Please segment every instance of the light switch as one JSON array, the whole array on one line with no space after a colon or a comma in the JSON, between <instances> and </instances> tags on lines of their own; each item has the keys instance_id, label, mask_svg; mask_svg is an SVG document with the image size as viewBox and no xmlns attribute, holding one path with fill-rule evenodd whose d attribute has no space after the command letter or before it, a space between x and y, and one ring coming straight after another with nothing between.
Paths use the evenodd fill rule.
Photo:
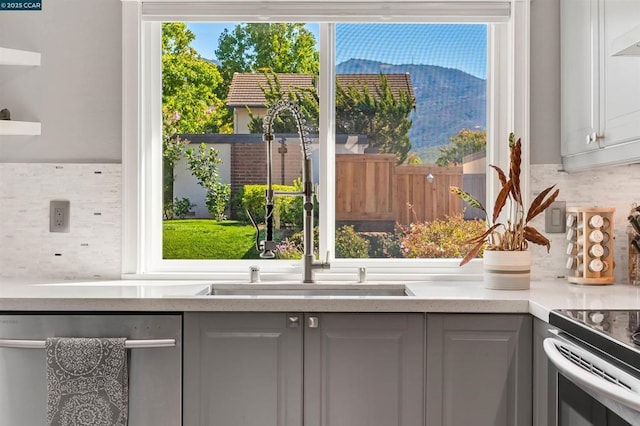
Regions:
<instances>
[{"instance_id":1,"label":"light switch","mask_svg":"<svg viewBox=\"0 0 640 426\"><path fill-rule=\"evenodd\" d=\"M554 201L547 209L545 212L545 233L564 233L566 230L566 201Z\"/></svg>"}]
</instances>

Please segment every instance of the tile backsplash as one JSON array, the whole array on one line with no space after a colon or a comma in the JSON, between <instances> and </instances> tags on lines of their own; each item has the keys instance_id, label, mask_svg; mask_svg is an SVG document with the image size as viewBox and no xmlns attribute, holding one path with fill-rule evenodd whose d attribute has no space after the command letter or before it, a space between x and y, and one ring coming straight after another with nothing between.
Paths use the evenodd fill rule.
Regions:
<instances>
[{"instance_id":1,"label":"tile backsplash","mask_svg":"<svg viewBox=\"0 0 640 426\"><path fill-rule=\"evenodd\" d=\"M590 171L571 173L560 171L562 167L560 164L531 165L530 188L532 192L532 198L545 188L554 184L560 189L558 200L566 201L568 207L589 206L612 207L616 209L614 217L614 254L615 268L614 273L617 283L628 283L628 250L626 230L629 211L634 203L640 204L640 164L594 169ZM534 226L551 240L551 249L549 255L544 247L538 246L532 247L532 280L552 279L565 275L571 271L566 269L566 254L567 242L565 234L544 234L544 213L534 220Z\"/></svg>"},{"instance_id":2,"label":"tile backsplash","mask_svg":"<svg viewBox=\"0 0 640 426\"><path fill-rule=\"evenodd\" d=\"M121 164L40 164L0 163L0 199L4 214L0 224L0 278L37 279L118 279L121 271ZM615 239L616 282L627 283L627 259L626 218L633 203L640 203L640 164L570 174L562 172L559 164L532 165L530 187L533 194L555 183L560 190L559 200L565 200L568 206L589 206L616 207L614 221ZM551 241L551 251L547 255L546 248L537 246L532 248L533 267L532 272L533 280L555 279L566 274L566 234L547 234ZM51 200L70 200L70 233L49 233L49 208ZM544 231L544 214L533 223L537 229Z\"/></svg>"},{"instance_id":3,"label":"tile backsplash","mask_svg":"<svg viewBox=\"0 0 640 426\"><path fill-rule=\"evenodd\" d=\"M0 278L39 279L71 279L120 278L121 268L121 164L42 164L0 163L0 197L3 214L0 225ZM69 233L49 233L49 213L51 200L66 200L70 202Z\"/></svg>"}]
</instances>

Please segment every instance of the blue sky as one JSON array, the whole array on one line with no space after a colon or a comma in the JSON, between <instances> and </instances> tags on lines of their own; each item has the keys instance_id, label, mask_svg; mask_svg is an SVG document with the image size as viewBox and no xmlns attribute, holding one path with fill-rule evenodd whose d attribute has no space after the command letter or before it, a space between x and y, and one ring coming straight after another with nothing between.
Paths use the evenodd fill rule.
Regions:
<instances>
[{"instance_id":1,"label":"blue sky","mask_svg":"<svg viewBox=\"0 0 640 426\"><path fill-rule=\"evenodd\" d=\"M373 60L393 64L427 64L459 69L480 78L486 79L486 46L487 38L485 25L476 25L434 24L430 25L410 24L336 24L336 63L340 63L352 58ZM192 45L204 58L214 59L218 39L224 28L233 29L235 23L189 23L188 28L197 36ZM309 24L308 29L319 39L318 24Z\"/></svg>"}]
</instances>

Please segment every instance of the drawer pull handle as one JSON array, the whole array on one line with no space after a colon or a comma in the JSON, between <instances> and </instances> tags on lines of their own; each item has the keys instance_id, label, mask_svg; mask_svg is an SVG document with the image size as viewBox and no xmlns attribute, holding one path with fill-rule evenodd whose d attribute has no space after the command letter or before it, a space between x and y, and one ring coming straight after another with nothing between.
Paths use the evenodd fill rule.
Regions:
<instances>
[{"instance_id":1,"label":"drawer pull handle","mask_svg":"<svg viewBox=\"0 0 640 426\"><path fill-rule=\"evenodd\" d=\"M315 316L312 316L308 318L308 324L309 328L318 328L319 324L319 318Z\"/></svg>"},{"instance_id":2,"label":"drawer pull handle","mask_svg":"<svg viewBox=\"0 0 640 426\"><path fill-rule=\"evenodd\" d=\"M126 349L145 348L151 348L172 347L176 346L176 339L153 339L151 340L126 340L124 345ZM40 348L45 349L45 340L24 340L4 339L0 339L0 347L17 348L36 349Z\"/></svg>"}]
</instances>

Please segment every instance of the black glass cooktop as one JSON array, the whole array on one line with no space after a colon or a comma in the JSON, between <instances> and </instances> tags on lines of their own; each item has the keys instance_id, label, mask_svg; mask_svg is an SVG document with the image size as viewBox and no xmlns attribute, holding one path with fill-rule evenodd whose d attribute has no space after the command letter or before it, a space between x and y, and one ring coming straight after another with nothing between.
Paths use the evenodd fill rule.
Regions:
<instances>
[{"instance_id":1,"label":"black glass cooktop","mask_svg":"<svg viewBox=\"0 0 640 426\"><path fill-rule=\"evenodd\" d=\"M640 310L555 310L550 313L549 323L571 336L632 367L640 372Z\"/></svg>"}]
</instances>

